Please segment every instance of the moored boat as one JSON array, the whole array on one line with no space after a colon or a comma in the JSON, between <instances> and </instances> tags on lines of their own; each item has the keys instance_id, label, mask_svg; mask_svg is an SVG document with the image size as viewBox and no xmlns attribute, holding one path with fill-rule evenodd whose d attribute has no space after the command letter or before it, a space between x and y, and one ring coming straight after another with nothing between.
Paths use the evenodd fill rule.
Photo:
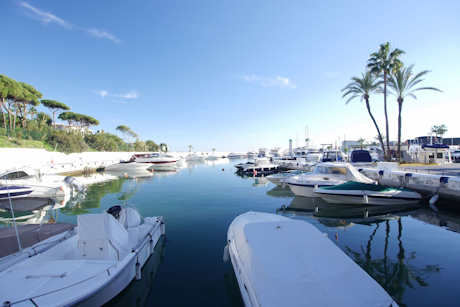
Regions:
<instances>
[{"instance_id":1,"label":"moored boat","mask_svg":"<svg viewBox=\"0 0 460 307\"><path fill-rule=\"evenodd\" d=\"M338 185L315 189L314 193L326 201L333 204L354 204L377 205L400 205L415 204L419 203L422 197L419 193L408 190L388 187L358 182L351 181Z\"/></svg>"},{"instance_id":2,"label":"moored boat","mask_svg":"<svg viewBox=\"0 0 460 307\"><path fill-rule=\"evenodd\" d=\"M321 163L317 164L311 173L306 173L296 176L289 177L289 178L282 181L289 186L292 191L295 195L307 197L315 197L314 189L321 187L326 187L341 184L350 181L354 181L366 183L374 183L374 181L366 177L360 173L349 163L333 162L326 163Z\"/></svg>"},{"instance_id":3,"label":"moored boat","mask_svg":"<svg viewBox=\"0 0 460 307\"><path fill-rule=\"evenodd\" d=\"M246 306L398 306L394 299L373 279L328 238L321 233L316 227L304 221L291 219L281 216L267 213L249 212L236 217L228 229L227 238L227 244L224 250L224 261L230 258L233 266L243 300Z\"/></svg>"},{"instance_id":4,"label":"moored boat","mask_svg":"<svg viewBox=\"0 0 460 307\"><path fill-rule=\"evenodd\" d=\"M115 215L119 213L118 219L109 213L81 215L77 217L78 225L76 229L77 235L68 236L62 241L62 236L49 238L47 242L51 245L40 246L38 254L34 248L30 248L5 262L1 263L0 278L0 301L10 305L20 304L30 306L65 306L79 303L91 306L100 306L106 303L120 292L135 278L141 279L141 268L153 252L156 244L165 232L163 218L159 217L143 218L145 223L141 224L141 215L132 207L126 207L120 210L108 210Z\"/></svg>"}]
</instances>

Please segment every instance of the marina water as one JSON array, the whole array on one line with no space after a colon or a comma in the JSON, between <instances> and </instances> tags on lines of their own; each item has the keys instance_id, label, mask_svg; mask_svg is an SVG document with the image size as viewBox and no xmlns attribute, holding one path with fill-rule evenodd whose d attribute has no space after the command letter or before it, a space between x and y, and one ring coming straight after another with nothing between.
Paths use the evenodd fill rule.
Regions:
<instances>
[{"instance_id":1,"label":"marina water","mask_svg":"<svg viewBox=\"0 0 460 307\"><path fill-rule=\"evenodd\" d=\"M174 172L161 171L137 173L117 174L120 178L88 186L87 197L71 199L66 205L53 214L53 220L75 223L79 214L103 212L112 206L127 202L134 204L143 216L164 216L166 226L166 239L156 247L155 252L142 271L142 279L133 283L107 305L113 306L142 305L171 306L243 306L236 279L230 262L224 264L222 257L229 225L237 215L250 211L256 211L280 214L295 219L302 219L314 225L373 277L392 296L407 306L446 306L457 305L460 300L460 293L458 284L460 245L460 219L458 214L443 211L435 212L428 205L403 208L370 207L350 205L332 206L317 198L295 197L288 188L277 187L260 177L255 178L236 174L233 165L247 160L221 160L190 163Z\"/></svg>"}]
</instances>

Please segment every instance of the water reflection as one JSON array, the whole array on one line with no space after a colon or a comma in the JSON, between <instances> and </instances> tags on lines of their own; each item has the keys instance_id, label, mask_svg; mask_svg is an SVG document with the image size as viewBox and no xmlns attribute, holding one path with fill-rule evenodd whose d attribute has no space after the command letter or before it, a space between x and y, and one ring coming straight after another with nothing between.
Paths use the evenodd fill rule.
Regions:
<instances>
[{"instance_id":1,"label":"water reflection","mask_svg":"<svg viewBox=\"0 0 460 307\"><path fill-rule=\"evenodd\" d=\"M153 296L154 291L153 291L155 280L160 264L165 256L165 237L161 237L155 248L153 253L143 267L141 273L141 278L138 282L134 279L120 294L103 306L153 306L155 298Z\"/></svg>"},{"instance_id":2,"label":"water reflection","mask_svg":"<svg viewBox=\"0 0 460 307\"><path fill-rule=\"evenodd\" d=\"M244 302L240 291L238 282L232 265L230 265L230 268L228 272L224 274L224 281L231 303L232 306L244 306Z\"/></svg>"},{"instance_id":3,"label":"water reflection","mask_svg":"<svg viewBox=\"0 0 460 307\"><path fill-rule=\"evenodd\" d=\"M276 187L272 189L267 192L267 195L271 197L282 198L289 197L289 198L293 197L292 198L296 197L294 193L292 192L290 188L284 188L280 186L276 186Z\"/></svg>"},{"instance_id":4,"label":"water reflection","mask_svg":"<svg viewBox=\"0 0 460 307\"><path fill-rule=\"evenodd\" d=\"M397 244L397 254L393 255L389 254L389 248L391 244L390 235L390 221L381 222L376 224L373 232L369 238L365 247L361 245L361 250L355 251L349 245L345 246L345 252L382 286L388 293L399 301L402 301L404 293L408 287L414 289L416 284L421 287L429 287L430 285L426 280L435 274L439 274L441 269L438 264L428 264L420 267L413 264L416 257L416 251L407 252L404 248L402 239L403 229L402 219L398 217L398 229ZM372 244L381 244L381 241L374 242L376 234L381 226L385 232L383 258L381 254L377 257L373 257L371 253L372 249Z\"/></svg>"}]
</instances>

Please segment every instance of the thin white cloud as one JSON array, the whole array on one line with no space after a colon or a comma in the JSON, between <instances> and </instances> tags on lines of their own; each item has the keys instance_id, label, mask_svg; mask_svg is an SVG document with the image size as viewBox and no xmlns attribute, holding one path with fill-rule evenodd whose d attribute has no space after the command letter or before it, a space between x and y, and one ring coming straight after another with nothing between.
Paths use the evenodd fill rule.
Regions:
<instances>
[{"instance_id":1,"label":"thin white cloud","mask_svg":"<svg viewBox=\"0 0 460 307\"><path fill-rule=\"evenodd\" d=\"M106 100L104 101L113 102L125 104L126 102L125 101L115 100Z\"/></svg>"},{"instance_id":2,"label":"thin white cloud","mask_svg":"<svg viewBox=\"0 0 460 307\"><path fill-rule=\"evenodd\" d=\"M76 26L48 12L43 11L33 6L26 2L18 2L19 5L27 9L29 14L26 14L30 17L38 20L44 23L55 23L59 25L68 29L75 29L87 32L93 37L98 38L105 38L113 41L117 43L121 43L121 40L118 39L113 35L104 30L94 29L89 29L82 27Z\"/></svg>"},{"instance_id":3,"label":"thin white cloud","mask_svg":"<svg viewBox=\"0 0 460 307\"><path fill-rule=\"evenodd\" d=\"M137 92L133 90L133 91L129 92L131 93L126 94L112 95L115 97L123 98L136 99L138 98L138 94Z\"/></svg>"},{"instance_id":4,"label":"thin white cloud","mask_svg":"<svg viewBox=\"0 0 460 307\"><path fill-rule=\"evenodd\" d=\"M101 90L92 91L103 98L108 97L126 98L129 99L137 99L139 94L135 91L134 90L127 94L109 94L109 92L107 91ZM116 102L125 103L127 102L116 100L107 100L109 101Z\"/></svg>"},{"instance_id":5,"label":"thin white cloud","mask_svg":"<svg viewBox=\"0 0 460 307\"><path fill-rule=\"evenodd\" d=\"M87 29L85 30L93 36L93 37L100 38L106 38L111 40L117 43L121 43L121 41L115 37L104 30L92 29Z\"/></svg>"},{"instance_id":6,"label":"thin white cloud","mask_svg":"<svg viewBox=\"0 0 460 307\"><path fill-rule=\"evenodd\" d=\"M73 25L67 22L48 12L45 12L34 7L28 3L26 2L19 2L19 6L20 5L28 9L35 14L32 17L41 21L45 23L56 23L64 27L69 29L73 27Z\"/></svg>"},{"instance_id":7,"label":"thin white cloud","mask_svg":"<svg viewBox=\"0 0 460 307\"><path fill-rule=\"evenodd\" d=\"M242 79L247 82L253 84L255 84L266 87L268 87L292 88L293 89L298 87L295 84L291 82L289 78L286 78L279 76L273 78L265 77L258 76L253 74L254 75L245 75L241 76Z\"/></svg>"},{"instance_id":8,"label":"thin white cloud","mask_svg":"<svg viewBox=\"0 0 460 307\"><path fill-rule=\"evenodd\" d=\"M93 91L99 95L103 98L108 95L108 92L103 90L98 90L100 91Z\"/></svg>"}]
</instances>

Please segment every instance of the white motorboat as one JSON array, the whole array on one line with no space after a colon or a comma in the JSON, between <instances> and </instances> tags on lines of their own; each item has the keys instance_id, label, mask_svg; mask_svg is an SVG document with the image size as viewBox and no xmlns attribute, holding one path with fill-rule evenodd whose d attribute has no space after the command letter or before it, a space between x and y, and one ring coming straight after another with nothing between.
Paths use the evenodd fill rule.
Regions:
<instances>
[{"instance_id":1,"label":"white motorboat","mask_svg":"<svg viewBox=\"0 0 460 307\"><path fill-rule=\"evenodd\" d=\"M272 164L269 159L270 158L256 158L254 163L250 163L250 162L244 164L234 165L239 169L237 170L246 174L269 174L274 173L278 171L279 165Z\"/></svg>"},{"instance_id":2,"label":"white motorboat","mask_svg":"<svg viewBox=\"0 0 460 307\"><path fill-rule=\"evenodd\" d=\"M281 186L284 184L280 181L283 180L284 180L292 176L294 176L302 174L304 172L297 170L290 170L288 171L282 171L278 173L269 175L270 176L265 177L267 180L277 185L277 186Z\"/></svg>"},{"instance_id":3,"label":"white motorboat","mask_svg":"<svg viewBox=\"0 0 460 307\"><path fill-rule=\"evenodd\" d=\"M145 223L141 224L141 217L133 207L126 207L120 211L118 220L109 213L81 215L77 216L78 226L70 231L50 238L17 254L13 254L0 262L0 301L9 306L19 304L23 306L66 306L78 303L88 306L102 306L120 292L135 278L140 280L142 267L153 252L156 244L165 232L163 217L143 218ZM115 215L116 210L108 210Z\"/></svg>"},{"instance_id":4,"label":"white motorboat","mask_svg":"<svg viewBox=\"0 0 460 307\"><path fill-rule=\"evenodd\" d=\"M106 170L118 171L125 170L127 171L132 170L145 170L151 166L149 163L141 163L133 161L122 161L119 163L106 166Z\"/></svg>"},{"instance_id":5,"label":"white motorboat","mask_svg":"<svg viewBox=\"0 0 460 307\"><path fill-rule=\"evenodd\" d=\"M167 157L161 153L151 153L149 154L136 154L131 157L130 161L133 161L139 163L147 163L155 167L160 166L164 167L165 166L173 166L177 164L177 158Z\"/></svg>"},{"instance_id":6,"label":"white motorboat","mask_svg":"<svg viewBox=\"0 0 460 307\"><path fill-rule=\"evenodd\" d=\"M228 229L227 238L227 244L224 250L224 261L230 258L238 283L242 298L246 306L386 306L398 306L394 299L372 278L327 237L314 226L304 221L291 219L274 214L253 212L249 212L236 217Z\"/></svg>"},{"instance_id":7,"label":"white motorboat","mask_svg":"<svg viewBox=\"0 0 460 307\"><path fill-rule=\"evenodd\" d=\"M67 177L55 175L41 175L29 166L7 171L1 174L0 175L0 186L16 186L32 188L33 192L28 195L30 196L48 198L63 198L67 195L70 195L71 190L73 189L79 192L83 191L84 187L80 185L76 179L72 177Z\"/></svg>"},{"instance_id":8,"label":"white motorboat","mask_svg":"<svg viewBox=\"0 0 460 307\"><path fill-rule=\"evenodd\" d=\"M217 156L211 155L209 156L208 156L204 159L209 160L217 160L220 158Z\"/></svg>"},{"instance_id":9,"label":"white motorboat","mask_svg":"<svg viewBox=\"0 0 460 307\"><path fill-rule=\"evenodd\" d=\"M231 159L234 158L232 159L237 159L244 158L245 156L244 154L236 153L229 153L227 157L227 158Z\"/></svg>"},{"instance_id":10,"label":"white motorboat","mask_svg":"<svg viewBox=\"0 0 460 307\"><path fill-rule=\"evenodd\" d=\"M351 181L346 183L334 186L319 188L314 190L315 195L320 197L329 203L334 204L354 204L377 205L398 205L415 204L419 203L422 198L421 194L408 190L388 187Z\"/></svg>"},{"instance_id":11,"label":"white motorboat","mask_svg":"<svg viewBox=\"0 0 460 307\"><path fill-rule=\"evenodd\" d=\"M0 186L0 200L4 199L13 198L17 198L26 196L32 193L33 189L29 187L21 186Z\"/></svg>"},{"instance_id":12,"label":"white motorboat","mask_svg":"<svg viewBox=\"0 0 460 307\"><path fill-rule=\"evenodd\" d=\"M189 161L203 161L207 158L204 155L190 154L188 156L187 154L186 160Z\"/></svg>"},{"instance_id":13,"label":"white motorboat","mask_svg":"<svg viewBox=\"0 0 460 307\"><path fill-rule=\"evenodd\" d=\"M284 183L289 186L292 191L295 195L307 197L315 197L314 192L315 188L332 186L344 183L349 181L353 181L365 183L374 183L374 181L366 177L357 171L350 163L331 162L326 163L321 163L317 164L311 173L306 173L283 180Z\"/></svg>"}]
</instances>

